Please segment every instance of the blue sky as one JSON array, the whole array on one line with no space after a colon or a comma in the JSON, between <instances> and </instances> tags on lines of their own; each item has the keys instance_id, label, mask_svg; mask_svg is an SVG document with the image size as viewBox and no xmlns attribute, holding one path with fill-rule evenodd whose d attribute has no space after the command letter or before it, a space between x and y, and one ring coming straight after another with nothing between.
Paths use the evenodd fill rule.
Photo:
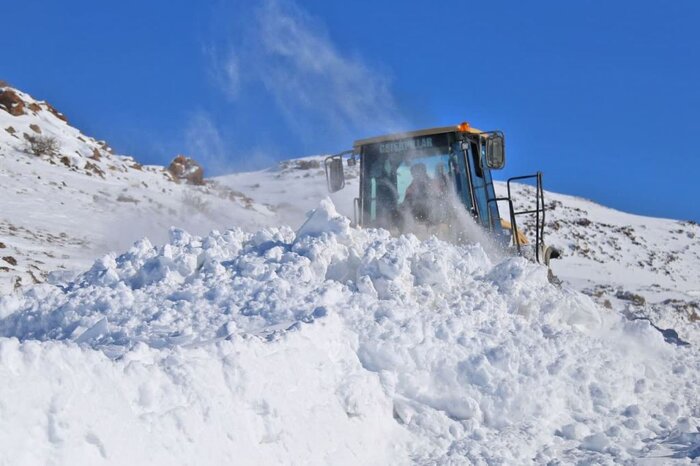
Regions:
<instances>
[{"instance_id":1,"label":"blue sky","mask_svg":"<svg viewBox=\"0 0 700 466\"><path fill-rule=\"evenodd\" d=\"M700 1L684 0L670 2L548 1L443 2L382 1L329 2L320 0L210 1L130 1L111 2L14 0L3 6L5 45L0 63L0 77L61 109L77 127L148 163L165 163L182 151L202 160L213 173L260 167L282 158L338 151L350 146L353 139L395 130L454 124L464 120L481 129L502 129L506 132L508 165L498 178L543 170L547 189L583 196L619 209L649 215L700 221L698 125L700 121Z\"/></svg>"}]
</instances>

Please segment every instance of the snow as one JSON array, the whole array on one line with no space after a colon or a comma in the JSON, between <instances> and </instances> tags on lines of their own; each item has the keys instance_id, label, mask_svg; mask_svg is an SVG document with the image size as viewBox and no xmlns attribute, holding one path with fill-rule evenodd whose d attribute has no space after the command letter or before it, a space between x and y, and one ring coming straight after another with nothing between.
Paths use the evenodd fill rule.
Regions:
<instances>
[{"instance_id":1,"label":"snow","mask_svg":"<svg viewBox=\"0 0 700 466\"><path fill-rule=\"evenodd\" d=\"M563 259L552 262L552 271L567 284L589 295L599 303L628 315L650 317L658 326L676 329L684 339L700 345L700 301L697 294L700 289L700 226L692 222L645 217L617 211L577 197L547 192L545 200L547 204L545 240L548 244L556 246L563 252ZM531 207L535 194L529 186L515 185L516 209ZM523 223L526 231L534 231L533 218ZM504 184L496 184L497 194L505 194ZM639 297L636 303L620 296Z\"/></svg>"},{"instance_id":2,"label":"snow","mask_svg":"<svg viewBox=\"0 0 700 466\"><path fill-rule=\"evenodd\" d=\"M350 220L346 217L339 215L335 208L335 206L329 197L321 201L319 208L309 212L306 222L302 225L297 233L298 237L311 236L318 236L325 233L341 234L346 233L350 225Z\"/></svg>"},{"instance_id":3,"label":"snow","mask_svg":"<svg viewBox=\"0 0 700 466\"><path fill-rule=\"evenodd\" d=\"M204 234L215 228L223 229L242 221L251 229L274 223L276 216L268 207L252 201L240 193L213 183L203 186L194 186L173 182L161 166L140 166L130 157L112 154L109 146L81 133L43 108L39 112L14 117L0 109L0 184L2 191L0 203L0 257L12 257L16 265L0 259L0 286L0 293L8 293L16 287L47 281L51 275L71 275L83 270L99 255L129 247L133 242L145 236L156 242L166 242L168 227L176 226L198 234ZM37 156L28 152L25 136L38 136L29 125L40 127L42 137L54 137L60 149L56 155ZM17 90L26 104L44 104ZM71 162L67 167L62 160L63 156Z\"/></svg>"},{"instance_id":4,"label":"snow","mask_svg":"<svg viewBox=\"0 0 700 466\"><path fill-rule=\"evenodd\" d=\"M87 272L66 283L35 286L24 294L0 298L0 323L3 390L4 431L14 431L1 450L20 463L48 461L69 462L89 453L94 461L187 464L193 462L381 464L419 462L483 462L515 464L553 460L619 462L656 454L649 441L692 432L699 425L697 396L700 356L695 348L670 345L645 321L629 321L598 306L586 295L548 283L546 268L515 257L493 264L479 244L457 246L434 239L422 242L413 236L390 237L386 231L352 229L326 199L297 233L287 228L270 228L251 233L236 229L200 237L172 229L169 242L157 247L143 240L121 255L101 258ZM46 449L26 449L29 443Z\"/></svg>"},{"instance_id":5,"label":"snow","mask_svg":"<svg viewBox=\"0 0 700 466\"><path fill-rule=\"evenodd\" d=\"M303 462L313 464L389 464L397 453L392 443L405 436L397 425L384 421L391 418L391 405L378 387L377 376L364 370L344 347L347 343L338 324L329 319L325 326L290 333L278 341L243 339L193 348L162 351L139 345L121 359L113 362L102 353L72 344L25 342L9 339L0 340L2 428L0 464L286 464ZM343 367L345 371L324 371L325 378L317 377L323 367ZM350 419L346 409L356 417Z\"/></svg>"},{"instance_id":6,"label":"snow","mask_svg":"<svg viewBox=\"0 0 700 466\"><path fill-rule=\"evenodd\" d=\"M551 267L564 284L556 286L547 281L547 269L520 258L496 254L487 243L454 244L350 226L358 187L357 167L346 167L347 188L328 197L320 156L288 161L268 170L224 176L199 187L175 183L157 166L141 166L55 117L41 102L22 92L22 99L43 109L16 117L0 111L0 381L0 464L610 464L698 463L700 444L699 350L700 228L694 223L630 215L572 196L546 192L547 216L546 241L564 251L564 258ZM27 153L22 133L32 134L31 123L59 141L59 155L38 157ZM533 190L516 184L516 206L526 206ZM674 329L689 346L665 342L663 329ZM531 220L519 224L532 232Z\"/></svg>"}]
</instances>

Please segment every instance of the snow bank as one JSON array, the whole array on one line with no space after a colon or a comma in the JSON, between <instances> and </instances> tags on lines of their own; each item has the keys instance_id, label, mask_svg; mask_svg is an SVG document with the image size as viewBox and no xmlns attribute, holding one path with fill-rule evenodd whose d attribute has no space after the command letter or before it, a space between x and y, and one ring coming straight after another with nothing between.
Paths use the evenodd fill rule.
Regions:
<instances>
[{"instance_id":1,"label":"snow bank","mask_svg":"<svg viewBox=\"0 0 700 466\"><path fill-rule=\"evenodd\" d=\"M188 464L196 463L279 464L526 463L554 460L610 463L672 454L687 459L697 455L700 403L697 392L700 357L696 349L671 346L644 321L628 322L595 305L587 296L548 284L546 269L514 257L494 264L479 245L454 246L435 239L420 241L412 236L391 237L385 230L356 230L325 200L297 233L287 228L270 228L251 234L235 229L198 238L174 229L167 245L155 247L143 239L121 256L106 255L70 284L36 286L23 294L0 298L0 433L0 459L13 464L90 462Z\"/></svg>"}]
</instances>

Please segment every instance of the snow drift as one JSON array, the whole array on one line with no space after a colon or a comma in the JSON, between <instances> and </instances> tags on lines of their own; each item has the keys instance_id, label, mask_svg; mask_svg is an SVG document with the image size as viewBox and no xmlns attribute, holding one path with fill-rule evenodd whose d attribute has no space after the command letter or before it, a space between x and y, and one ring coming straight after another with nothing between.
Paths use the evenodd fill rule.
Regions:
<instances>
[{"instance_id":1,"label":"snow drift","mask_svg":"<svg viewBox=\"0 0 700 466\"><path fill-rule=\"evenodd\" d=\"M168 244L156 247L142 239L124 254L101 257L91 269L70 282L39 285L0 301L0 464L70 463L197 464L209 463L266 464L544 463L553 460L611 463L654 457L691 459L698 456L700 354L695 348L670 346L646 321L630 322L596 305L585 295L549 284L545 268L514 257L494 263L479 245L451 245L435 239L420 241L414 236L391 237L385 230L357 230L325 200L297 233L288 228L267 228L252 234L235 229L197 237L173 228Z\"/></svg>"}]
</instances>

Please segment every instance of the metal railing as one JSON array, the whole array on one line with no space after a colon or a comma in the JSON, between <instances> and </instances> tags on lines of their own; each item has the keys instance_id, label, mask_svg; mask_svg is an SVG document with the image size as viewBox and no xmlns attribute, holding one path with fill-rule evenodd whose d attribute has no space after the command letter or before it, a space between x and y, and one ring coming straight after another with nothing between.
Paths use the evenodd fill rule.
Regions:
<instances>
[{"instance_id":1,"label":"metal railing","mask_svg":"<svg viewBox=\"0 0 700 466\"><path fill-rule=\"evenodd\" d=\"M488 199L486 204L493 203L504 202L508 202L509 208L509 213L511 229L511 235L514 245L517 249L519 254L521 253L520 242L517 236L517 229L516 218L514 214L514 210L513 203L510 197L496 197L498 198Z\"/></svg>"},{"instance_id":2,"label":"metal railing","mask_svg":"<svg viewBox=\"0 0 700 466\"><path fill-rule=\"evenodd\" d=\"M513 218L519 215L532 214L536 215L535 236L536 234L535 245L535 256L538 263L540 262L540 253L544 254L544 235L545 213L545 209L542 178L542 172L537 171L537 174L512 177L507 180L507 186L508 198L512 200L511 189L511 182L519 180L536 179L536 205L535 209L525 210L513 212Z\"/></svg>"},{"instance_id":3,"label":"metal railing","mask_svg":"<svg viewBox=\"0 0 700 466\"><path fill-rule=\"evenodd\" d=\"M542 176L541 172L535 173L537 174L512 177L507 180L507 197L501 197L487 200L490 202L508 202L509 208L509 213L513 243L516 247L519 254L521 253L521 245L518 237L517 220L518 215L535 214L535 241L534 245L536 261L539 263L545 261L545 257L539 257L545 253L544 242L545 208L543 189ZM528 209L519 211L515 211L512 199L511 182L529 179L536 179L536 204L534 209Z\"/></svg>"}]
</instances>

